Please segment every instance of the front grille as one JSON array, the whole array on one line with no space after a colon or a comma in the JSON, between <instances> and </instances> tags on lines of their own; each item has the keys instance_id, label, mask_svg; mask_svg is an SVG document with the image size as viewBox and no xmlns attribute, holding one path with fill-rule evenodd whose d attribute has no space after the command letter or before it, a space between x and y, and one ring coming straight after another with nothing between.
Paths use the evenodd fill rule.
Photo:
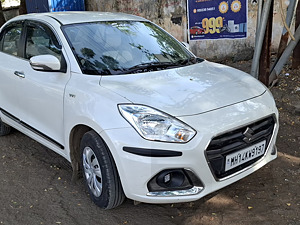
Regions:
<instances>
[{"instance_id":1,"label":"front grille","mask_svg":"<svg viewBox=\"0 0 300 225\"><path fill-rule=\"evenodd\" d=\"M217 178L223 178L236 172L252 164L258 160L263 157L263 155L228 171L225 171L225 160L227 155L248 147L264 140L266 140L266 150L268 146L272 136L275 123L273 116L272 116L254 123L218 136L212 139L206 151L206 155L209 162L211 168L213 172Z\"/></svg>"}]
</instances>

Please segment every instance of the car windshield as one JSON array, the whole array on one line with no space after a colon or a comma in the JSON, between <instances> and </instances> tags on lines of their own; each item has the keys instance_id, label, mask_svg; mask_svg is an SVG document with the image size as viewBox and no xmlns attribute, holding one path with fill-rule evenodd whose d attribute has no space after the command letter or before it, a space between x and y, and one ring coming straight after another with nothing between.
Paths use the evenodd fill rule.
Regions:
<instances>
[{"instance_id":1,"label":"car windshield","mask_svg":"<svg viewBox=\"0 0 300 225\"><path fill-rule=\"evenodd\" d=\"M176 40L157 26L149 22L127 21L111 21L107 22L98 22L66 25L62 28L84 74L107 75L111 75L146 72L171 68L194 64L201 61L195 57L188 51Z\"/></svg>"}]
</instances>

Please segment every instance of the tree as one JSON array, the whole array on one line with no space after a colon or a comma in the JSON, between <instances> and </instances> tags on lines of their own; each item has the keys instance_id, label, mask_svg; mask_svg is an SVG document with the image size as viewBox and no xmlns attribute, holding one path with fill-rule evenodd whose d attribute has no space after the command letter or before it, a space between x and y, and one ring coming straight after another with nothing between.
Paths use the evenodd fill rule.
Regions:
<instances>
[{"instance_id":1,"label":"tree","mask_svg":"<svg viewBox=\"0 0 300 225\"><path fill-rule=\"evenodd\" d=\"M20 0L19 13L19 15L26 14L27 14L26 1L27 0Z\"/></svg>"},{"instance_id":2,"label":"tree","mask_svg":"<svg viewBox=\"0 0 300 225\"><path fill-rule=\"evenodd\" d=\"M3 13L2 4L2 0L1 0L0 5L0 28L6 21Z\"/></svg>"}]
</instances>

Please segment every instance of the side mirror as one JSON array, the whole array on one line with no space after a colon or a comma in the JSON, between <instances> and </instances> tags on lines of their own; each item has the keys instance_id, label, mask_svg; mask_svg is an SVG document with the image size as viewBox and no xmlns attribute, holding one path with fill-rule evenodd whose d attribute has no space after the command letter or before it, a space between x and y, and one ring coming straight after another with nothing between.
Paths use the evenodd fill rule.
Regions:
<instances>
[{"instance_id":1,"label":"side mirror","mask_svg":"<svg viewBox=\"0 0 300 225\"><path fill-rule=\"evenodd\" d=\"M185 42L181 42L186 49L190 50L190 46L189 43Z\"/></svg>"},{"instance_id":2,"label":"side mirror","mask_svg":"<svg viewBox=\"0 0 300 225\"><path fill-rule=\"evenodd\" d=\"M39 56L34 56L30 58L30 63L31 67L35 70L42 71L60 71L61 67L61 63L60 63L59 59L52 55L37 55Z\"/></svg>"}]
</instances>

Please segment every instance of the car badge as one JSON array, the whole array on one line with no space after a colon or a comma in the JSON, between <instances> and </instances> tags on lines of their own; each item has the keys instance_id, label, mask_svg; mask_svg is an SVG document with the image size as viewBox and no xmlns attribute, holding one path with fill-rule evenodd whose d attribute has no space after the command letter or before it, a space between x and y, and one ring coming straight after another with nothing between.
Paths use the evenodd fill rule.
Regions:
<instances>
[{"instance_id":1,"label":"car badge","mask_svg":"<svg viewBox=\"0 0 300 225\"><path fill-rule=\"evenodd\" d=\"M250 128L248 126L243 134L245 137L243 139L244 142L249 143L252 141L254 131Z\"/></svg>"}]
</instances>

